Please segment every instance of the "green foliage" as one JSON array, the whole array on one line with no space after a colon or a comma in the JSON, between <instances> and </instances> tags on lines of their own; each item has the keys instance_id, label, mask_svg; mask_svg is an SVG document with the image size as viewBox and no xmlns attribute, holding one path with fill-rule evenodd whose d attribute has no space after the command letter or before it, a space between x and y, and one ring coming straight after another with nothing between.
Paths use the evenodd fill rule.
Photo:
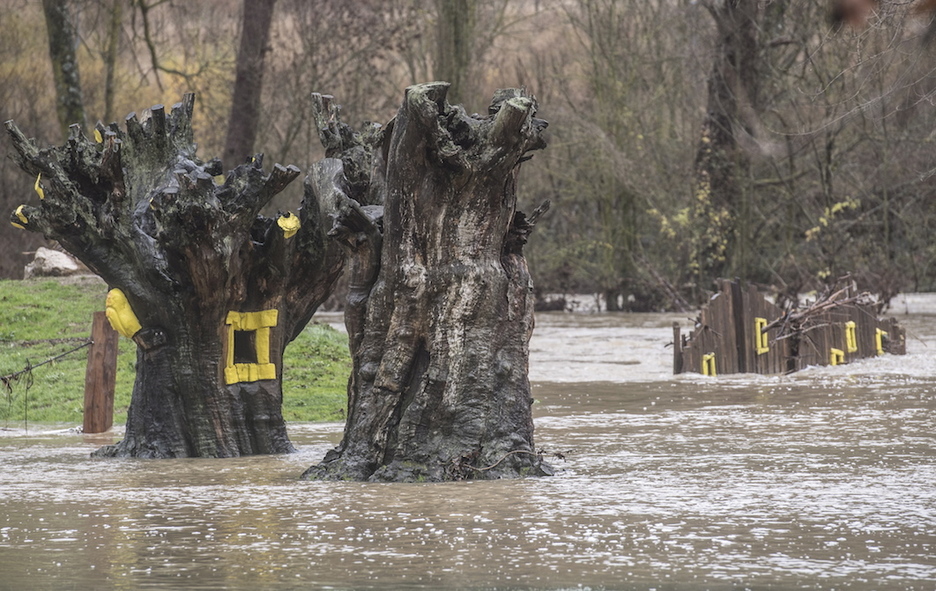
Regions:
<instances>
[{"instance_id":1,"label":"green foliage","mask_svg":"<svg viewBox=\"0 0 936 591\"><path fill-rule=\"evenodd\" d=\"M0 375L8 375L76 348L90 335L92 313L104 308L106 286L96 280L67 284L50 280L25 281L0 281ZM346 397L346 383L351 367L345 335L326 325L313 324L308 327L285 351L284 414L288 421L316 421L339 420L343 417ZM12 391L0 390L0 427L20 424L24 421L81 424L82 418L87 349L83 348L52 363L37 368L11 383ZM115 398L115 424L125 423L135 375L136 346L131 340L120 338Z\"/></svg>"}]
</instances>

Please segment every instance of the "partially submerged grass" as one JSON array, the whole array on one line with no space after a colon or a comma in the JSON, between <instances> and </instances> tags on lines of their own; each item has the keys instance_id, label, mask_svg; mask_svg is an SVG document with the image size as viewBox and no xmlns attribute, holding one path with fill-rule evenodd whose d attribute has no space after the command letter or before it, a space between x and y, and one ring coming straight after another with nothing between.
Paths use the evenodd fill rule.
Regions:
<instances>
[{"instance_id":1,"label":"partially submerged grass","mask_svg":"<svg viewBox=\"0 0 936 591\"><path fill-rule=\"evenodd\" d=\"M310 324L286 349L284 355L284 396L283 413L286 421L344 421L347 403L347 385L351 370L347 335L325 324Z\"/></svg>"},{"instance_id":2,"label":"partially submerged grass","mask_svg":"<svg viewBox=\"0 0 936 591\"><path fill-rule=\"evenodd\" d=\"M53 280L28 280L24 281L0 281L0 376L6 376L76 348L90 338L92 312L103 310L107 286L99 281L89 280L66 283ZM284 359L284 415L287 421L332 421L343 419L346 403L346 386L351 367L345 335L326 325L310 324L297 339L286 348ZM11 391L5 388L0 389L0 427L19 425L25 421L80 424L82 419L87 348L82 348L52 363L39 367L11 382ZM136 345L128 339L120 338L115 397L114 424L125 424L135 374Z\"/></svg>"}]
</instances>

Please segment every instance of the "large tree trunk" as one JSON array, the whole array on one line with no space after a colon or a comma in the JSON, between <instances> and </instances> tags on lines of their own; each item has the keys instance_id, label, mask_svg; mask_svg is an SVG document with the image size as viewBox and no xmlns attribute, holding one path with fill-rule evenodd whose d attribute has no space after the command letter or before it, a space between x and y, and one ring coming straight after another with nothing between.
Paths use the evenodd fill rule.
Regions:
<instances>
[{"instance_id":1,"label":"large tree trunk","mask_svg":"<svg viewBox=\"0 0 936 591\"><path fill-rule=\"evenodd\" d=\"M261 96L265 57L268 47L275 0L244 0L242 7L242 22L240 42L236 63L236 73L232 99L231 114L228 127L223 156L224 165L230 166L241 163L252 154L259 126Z\"/></svg>"},{"instance_id":2,"label":"large tree trunk","mask_svg":"<svg viewBox=\"0 0 936 591\"><path fill-rule=\"evenodd\" d=\"M487 118L468 117L462 108L446 103L446 82L408 87L403 104L375 153L371 186L384 195L383 219L344 230L352 261L351 292L346 316L354 367L349 389L349 408L343 441L323 461L306 472L304 478L403 481L509 477L549 471L535 451L528 370L528 343L533 326L533 291L522 248L540 210L530 219L516 211L516 178L525 153L545 146L541 133L547 123L535 118L535 102L518 90L498 91Z\"/></svg>"},{"instance_id":3,"label":"large tree trunk","mask_svg":"<svg viewBox=\"0 0 936 591\"><path fill-rule=\"evenodd\" d=\"M759 73L758 18L758 3L753 0L726 0L706 4L716 24L716 43L712 68L707 83L708 92L707 107L695 163L696 181L693 216L700 233L695 239L695 262L701 286L705 287L713 280L724 277L732 271L736 259L742 256L741 225L747 223L744 213L744 196L749 160L739 143L737 134L752 131L750 127L756 117Z\"/></svg>"},{"instance_id":4,"label":"large tree trunk","mask_svg":"<svg viewBox=\"0 0 936 591\"><path fill-rule=\"evenodd\" d=\"M46 23L51 62L55 84L57 114L63 137L67 136L69 126L73 124L85 125L85 117L76 51L77 39L70 17L67 0L43 0L43 9Z\"/></svg>"},{"instance_id":5,"label":"large tree trunk","mask_svg":"<svg viewBox=\"0 0 936 591\"><path fill-rule=\"evenodd\" d=\"M267 218L257 212L299 174L298 168L275 165L271 174L264 173L261 155L229 172L222 186L212 178L221 172L217 159L206 163L196 158L191 126L194 96L189 95L167 115L158 104L141 123L134 114L126 119L126 132L98 127L101 144L87 140L76 125L64 147L39 150L10 122L6 122L21 166L32 175L39 175L44 198L38 207L20 207L11 219L18 225L56 240L119 291L109 305L118 328L138 344L137 373L124 441L98 451L100 455L147 457L220 457L291 451L281 411L282 352L328 295L343 266L343 255L328 237L327 214L337 211L341 197L331 184L343 184L340 160L324 159L308 177L300 213ZM123 296L130 308L119 305Z\"/></svg>"}]
</instances>

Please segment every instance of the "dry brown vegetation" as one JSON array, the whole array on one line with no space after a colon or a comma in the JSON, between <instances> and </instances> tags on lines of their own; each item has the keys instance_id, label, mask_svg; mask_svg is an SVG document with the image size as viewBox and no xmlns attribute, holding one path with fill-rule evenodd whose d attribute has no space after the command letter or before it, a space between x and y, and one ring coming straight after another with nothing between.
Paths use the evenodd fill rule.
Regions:
<instances>
[{"instance_id":1,"label":"dry brown vegetation","mask_svg":"<svg viewBox=\"0 0 936 591\"><path fill-rule=\"evenodd\" d=\"M460 79L459 95L469 111L483 109L497 87L525 86L538 98L541 116L549 122L550 148L524 167L520 198L526 210L548 198L554 203L526 250L538 288L544 293L586 290L606 293L608 301L629 309L660 309L703 297L716 275L742 277L791 294L851 272L863 290L936 290L936 249L933 244L936 155L933 144L936 46L929 42L931 15L905 2L879 1L853 26L830 20L831 5L807 0L359 0L277 0L263 86L261 117L255 151L305 170L322 155L309 97L313 91L334 94L346 121L385 121L394 114L407 85L443 77ZM77 32L82 94L88 121L118 119L143 105L176 103L184 92L197 92L196 134L204 160L222 153L231 102L241 3L233 1L86 0L68 2ZM62 143L41 3L13 0L0 4L0 119L11 119L41 143ZM12 147L3 141L0 163L0 204L6 212L37 199L31 182L7 157ZM0 225L0 277L19 277L39 237ZM439 31L449 36L461 24L467 59L440 59ZM299 201L298 183L271 207ZM112 31L118 31L115 61L108 60ZM712 182L723 172L730 182Z\"/></svg>"}]
</instances>

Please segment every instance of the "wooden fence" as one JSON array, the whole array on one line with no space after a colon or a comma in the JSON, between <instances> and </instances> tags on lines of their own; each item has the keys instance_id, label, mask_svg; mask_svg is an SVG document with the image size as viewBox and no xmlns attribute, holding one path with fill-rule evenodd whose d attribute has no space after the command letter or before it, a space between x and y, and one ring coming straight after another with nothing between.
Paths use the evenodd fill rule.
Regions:
<instances>
[{"instance_id":1,"label":"wooden fence","mask_svg":"<svg viewBox=\"0 0 936 591\"><path fill-rule=\"evenodd\" d=\"M783 311L760 295L754 286L743 286L738 282L724 281L720 290L702 310L694 330L688 335L682 335L678 324L674 324L674 374L693 372L711 375L738 373L780 374L796 371L811 365L836 365L885 353L906 354L905 332L895 319L878 320L872 306L853 303L832 306L826 311L811 315L794 329L776 322L783 317Z\"/></svg>"}]
</instances>

